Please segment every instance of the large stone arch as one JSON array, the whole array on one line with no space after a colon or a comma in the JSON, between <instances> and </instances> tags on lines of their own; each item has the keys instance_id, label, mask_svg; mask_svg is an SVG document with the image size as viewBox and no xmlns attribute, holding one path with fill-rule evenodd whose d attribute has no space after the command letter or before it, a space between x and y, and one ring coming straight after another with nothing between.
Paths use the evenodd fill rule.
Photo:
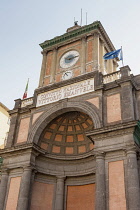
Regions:
<instances>
[{"instance_id":1,"label":"large stone arch","mask_svg":"<svg viewBox=\"0 0 140 210\"><path fill-rule=\"evenodd\" d=\"M65 100L60 103L57 104L50 109L47 109L36 121L30 131L28 138L28 142L32 143L33 142L37 144L39 140L39 138L41 134L47 125L48 124L55 118L60 115L67 112L74 111L80 111L85 113L90 116L94 124L95 129L98 128L102 127L102 124L99 116L99 112L97 108L92 104L91 103L86 101L82 102L69 102Z\"/></svg>"}]
</instances>

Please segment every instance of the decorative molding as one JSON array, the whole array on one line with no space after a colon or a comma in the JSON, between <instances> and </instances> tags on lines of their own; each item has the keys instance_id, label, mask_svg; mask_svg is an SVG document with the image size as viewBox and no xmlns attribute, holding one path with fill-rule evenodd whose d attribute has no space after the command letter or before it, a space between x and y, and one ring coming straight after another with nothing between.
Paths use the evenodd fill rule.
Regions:
<instances>
[{"instance_id":1,"label":"decorative molding","mask_svg":"<svg viewBox=\"0 0 140 210\"><path fill-rule=\"evenodd\" d=\"M64 34L60 36L58 36L50 40L48 40L40 44L41 48L44 49L51 46L64 42L68 40L71 40L76 37L79 37L79 35L83 35L89 33L87 32L91 32L93 30L97 29L101 23L98 21L93 22L92 24L88 25L85 26L70 32Z\"/></svg>"},{"instance_id":2,"label":"decorative molding","mask_svg":"<svg viewBox=\"0 0 140 210\"><path fill-rule=\"evenodd\" d=\"M71 84L82 81L88 79L95 77L95 76L98 72L97 71L93 72L87 73L71 79L62 81L57 83L51 84L47 86L35 89L35 93L37 94L42 93L46 91L52 90L58 88Z\"/></svg>"},{"instance_id":3,"label":"decorative molding","mask_svg":"<svg viewBox=\"0 0 140 210\"><path fill-rule=\"evenodd\" d=\"M1 149L0 152L0 156L4 157L8 157L9 155L9 157L13 155L14 152L17 156L17 154L22 154L20 153L24 151L22 150L25 150L27 154L28 150L34 152L32 151L36 151L36 156L40 153L45 154L45 153L40 147L33 143L26 143L24 144L20 144L9 148ZM18 153L15 153L16 152Z\"/></svg>"},{"instance_id":4,"label":"decorative molding","mask_svg":"<svg viewBox=\"0 0 140 210\"><path fill-rule=\"evenodd\" d=\"M105 154L106 156L105 152L101 151L97 151L96 153L95 151L95 156L96 160L99 159L105 159Z\"/></svg>"},{"instance_id":5,"label":"decorative molding","mask_svg":"<svg viewBox=\"0 0 140 210\"><path fill-rule=\"evenodd\" d=\"M68 101L66 105L68 106L64 108L63 109L64 105L62 101L61 105L60 102L52 107L50 111L50 109L45 112L40 116L39 117L34 124L29 134L28 138L28 142L33 142L37 144L39 140L40 136L47 124L51 122L53 119L61 114L65 113L68 111L81 111L89 115L93 121L95 128L99 128L103 126L102 125L101 120L99 116L99 112L97 108L92 104L91 103L86 101L86 102L81 101L71 102Z\"/></svg>"},{"instance_id":6,"label":"decorative molding","mask_svg":"<svg viewBox=\"0 0 140 210\"><path fill-rule=\"evenodd\" d=\"M137 123L137 121L133 121L128 123L123 123L116 125L108 126L103 128L95 129L92 131L86 133L87 136L91 138L92 138L93 141L95 141L108 138L117 136L122 135L128 134L129 133L133 134L133 132Z\"/></svg>"},{"instance_id":7,"label":"decorative molding","mask_svg":"<svg viewBox=\"0 0 140 210\"><path fill-rule=\"evenodd\" d=\"M107 34L100 21L96 21L91 24L81 27L80 28L70 32L68 32L60 36L54 37L54 38L50 40L46 40L46 41L40 44L41 48L44 50L46 50L47 47L47 50L52 50L52 47L55 46L59 47L61 44L61 46L71 42L76 41L80 39L84 36L89 36L94 34L94 31L100 33L103 38L108 45L110 50L112 51L116 49L115 48Z\"/></svg>"}]
</instances>

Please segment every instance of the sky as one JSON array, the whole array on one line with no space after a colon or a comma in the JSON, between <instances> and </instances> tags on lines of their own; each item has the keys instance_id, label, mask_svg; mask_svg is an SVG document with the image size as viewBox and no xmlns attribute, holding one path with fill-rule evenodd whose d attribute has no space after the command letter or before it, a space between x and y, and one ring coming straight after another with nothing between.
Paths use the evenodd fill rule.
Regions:
<instances>
[{"instance_id":1,"label":"sky","mask_svg":"<svg viewBox=\"0 0 140 210\"><path fill-rule=\"evenodd\" d=\"M80 25L81 15L81 7L82 9L82 25L86 25L86 12L87 14L87 25L97 20L101 21L102 24L110 38L116 49L120 49L121 45L123 49L124 65L129 65L134 75L140 74L139 58L140 46L139 42L140 36L140 0L119 0L115 1L109 0L70 0L72 1L62 0L57 1L55 0L10 0L0 0L0 102L1 102L10 109L13 109L15 99L22 98L28 78L29 78L28 97L32 97L36 88L38 87L39 77L41 67L42 59L41 49L39 44L47 40L63 34L65 33L67 28L73 26L74 22L74 17ZM123 65L119 62L120 67Z\"/></svg>"}]
</instances>

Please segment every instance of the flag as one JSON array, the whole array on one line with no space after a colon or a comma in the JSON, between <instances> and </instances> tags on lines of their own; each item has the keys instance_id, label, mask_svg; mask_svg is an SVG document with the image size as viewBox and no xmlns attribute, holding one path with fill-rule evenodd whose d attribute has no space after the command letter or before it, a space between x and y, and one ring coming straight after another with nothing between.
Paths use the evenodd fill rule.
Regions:
<instances>
[{"instance_id":1,"label":"flag","mask_svg":"<svg viewBox=\"0 0 140 210\"><path fill-rule=\"evenodd\" d=\"M122 48L114 51L112 51L110 52L105 54L103 57L105 60L117 58L119 58L119 60L123 60L122 55Z\"/></svg>"},{"instance_id":2,"label":"flag","mask_svg":"<svg viewBox=\"0 0 140 210\"><path fill-rule=\"evenodd\" d=\"M29 78L26 85L25 91L23 95L23 99L27 98L27 92L28 90Z\"/></svg>"}]
</instances>

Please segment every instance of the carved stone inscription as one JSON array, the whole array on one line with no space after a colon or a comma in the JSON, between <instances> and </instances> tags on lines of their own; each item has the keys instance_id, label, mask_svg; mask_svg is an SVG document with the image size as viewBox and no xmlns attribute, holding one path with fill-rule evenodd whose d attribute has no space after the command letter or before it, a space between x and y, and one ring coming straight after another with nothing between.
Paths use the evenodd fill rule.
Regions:
<instances>
[{"instance_id":1,"label":"carved stone inscription","mask_svg":"<svg viewBox=\"0 0 140 210\"><path fill-rule=\"evenodd\" d=\"M67 98L69 98L77 96L88 93L94 91L94 78L92 78L87 80L86 80L69 85L46 92L38 94L37 99L37 107L48 104L61 100Z\"/></svg>"}]
</instances>

